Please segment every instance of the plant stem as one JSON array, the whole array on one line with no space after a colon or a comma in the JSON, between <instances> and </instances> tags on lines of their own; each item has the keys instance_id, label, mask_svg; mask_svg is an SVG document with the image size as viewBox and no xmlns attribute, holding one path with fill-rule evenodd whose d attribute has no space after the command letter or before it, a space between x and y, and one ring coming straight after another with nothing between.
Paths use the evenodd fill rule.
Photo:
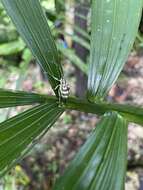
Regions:
<instances>
[{"instance_id":1,"label":"plant stem","mask_svg":"<svg viewBox=\"0 0 143 190\"><path fill-rule=\"evenodd\" d=\"M3 97L4 98L0 101L2 102L0 106L0 108L3 108L17 106L29 105L37 103L39 104L56 102L62 107L66 110L66 109L70 110L74 110L82 112L95 114L99 115L99 116L104 114L105 112L116 111L122 115L124 117L125 117L128 122L132 122L143 125L143 107L141 107L133 105L119 104L104 102L100 102L92 103L85 99L81 99L74 97L70 97L67 99L60 102L59 103L59 99L55 96L51 96L33 93L28 93L20 91L1 91L1 97ZM20 96L22 97L21 101L16 101L17 96L18 97ZM8 100L9 104L6 104L6 100Z\"/></svg>"},{"instance_id":2,"label":"plant stem","mask_svg":"<svg viewBox=\"0 0 143 190\"><path fill-rule=\"evenodd\" d=\"M90 113L99 115L103 115L106 112L112 111L116 111L118 112L127 119L128 122L134 122L142 125L143 123L143 108L137 106L127 105L111 103L106 102L96 103L91 103L86 100L79 99L72 97L70 97L63 105L65 109L74 110L76 110L82 112Z\"/></svg>"}]
</instances>

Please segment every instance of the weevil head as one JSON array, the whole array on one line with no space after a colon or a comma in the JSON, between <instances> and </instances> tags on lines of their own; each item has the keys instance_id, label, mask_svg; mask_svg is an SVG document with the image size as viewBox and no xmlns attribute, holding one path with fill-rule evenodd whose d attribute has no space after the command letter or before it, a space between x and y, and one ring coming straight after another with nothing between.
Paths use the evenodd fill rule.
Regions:
<instances>
[{"instance_id":1,"label":"weevil head","mask_svg":"<svg viewBox=\"0 0 143 190\"><path fill-rule=\"evenodd\" d=\"M63 86L67 84L65 79L63 78L61 78L60 82Z\"/></svg>"}]
</instances>

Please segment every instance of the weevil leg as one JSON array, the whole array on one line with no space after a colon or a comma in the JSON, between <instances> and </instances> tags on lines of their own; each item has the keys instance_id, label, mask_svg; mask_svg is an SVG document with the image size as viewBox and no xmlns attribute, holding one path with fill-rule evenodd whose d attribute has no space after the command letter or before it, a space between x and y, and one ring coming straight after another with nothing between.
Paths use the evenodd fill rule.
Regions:
<instances>
[{"instance_id":1,"label":"weevil leg","mask_svg":"<svg viewBox=\"0 0 143 190\"><path fill-rule=\"evenodd\" d=\"M62 96L61 98L61 92L59 87L58 92L59 105L60 106L62 102L62 98L61 100Z\"/></svg>"},{"instance_id":2,"label":"weevil leg","mask_svg":"<svg viewBox=\"0 0 143 190\"><path fill-rule=\"evenodd\" d=\"M60 87L60 84L59 84L53 89L56 90Z\"/></svg>"}]
</instances>

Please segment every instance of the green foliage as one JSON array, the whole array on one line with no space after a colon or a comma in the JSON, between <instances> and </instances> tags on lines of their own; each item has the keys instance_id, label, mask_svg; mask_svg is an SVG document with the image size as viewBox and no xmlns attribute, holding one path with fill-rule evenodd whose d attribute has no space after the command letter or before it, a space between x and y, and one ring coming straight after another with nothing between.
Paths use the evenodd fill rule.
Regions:
<instances>
[{"instance_id":1,"label":"green foliage","mask_svg":"<svg viewBox=\"0 0 143 190\"><path fill-rule=\"evenodd\" d=\"M74 50L72 50L69 48L66 49L61 46L62 45L58 45L58 48L61 53L67 58L75 65L84 73L87 74L88 72L87 64L86 66L83 61L74 53Z\"/></svg>"},{"instance_id":2,"label":"green foliage","mask_svg":"<svg viewBox=\"0 0 143 190\"><path fill-rule=\"evenodd\" d=\"M65 11L65 0L55 0L55 6L57 14L58 14L63 11Z\"/></svg>"},{"instance_id":3,"label":"green foliage","mask_svg":"<svg viewBox=\"0 0 143 190\"><path fill-rule=\"evenodd\" d=\"M15 106L30 105L36 103L44 103L46 99L43 97L37 94L25 92L19 91L12 91L0 89L0 108L14 107Z\"/></svg>"},{"instance_id":4,"label":"green foliage","mask_svg":"<svg viewBox=\"0 0 143 190\"><path fill-rule=\"evenodd\" d=\"M23 169L18 165L17 165L14 170L13 170L11 174L9 174L5 175L3 179L1 181L1 185L2 189L7 190L14 190L23 189L23 187L27 187L30 181L29 177L27 175Z\"/></svg>"},{"instance_id":5,"label":"green foliage","mask_svg":"<svg viewBox=\"0 0 143 190\"><path fill-rule=\"evenodd\" d=\"M17 39L18 35L16 31L15 32L15 28L14 30L13 28L9 26L10 27L7 27L1 24L0 27L0 43L4 43L14 41Z\"/></svg>"},{"instance_id":6,"label":"green foliage","mask_svg":"<svg viewBox=\"0 0 143 190\"><path fill-rule=\"evenodd\" d=\"M63 76L63 72L56 46L54 41L44 13L40 4L39 0L1 0L4 6L20 34L41 66L48 77L56 96L51 96L32 93L28 93L19 91L0 90L0 108L28 105L38 103L38 105L12 118L0 123L0 176L3 176L18 160L22 158L25 154L49 129L66 109L76 110L101 115L105 114L85 144L79 152L61 179L60 178L53 190L71 189L74 190L78 189L89 190L105 190L109 189L114 190L123 190L125 177L127 150L127 121L143 124L143 108L139 108L134 106L128 105L110 104L107 102L95 102L97 99L103 99L107 92L115 81L121 71L134 40L139 22L139 18L142 6L142 0L133 1L107 0L106 2L102 0L92 1L92 15L91 55L89 72L88 77L88 100L82 100L70 97L64 100L60 98L59 89L54 89L60 84L60 80ZM60 45L58 47L62 53L83 70L87 74L87 67L83 67L83 62L74 55L74 52L68 49L64 50ZM28 64L31 58L31 52L24 51L23 58L24 63ZM73 36L74 40L89 48L89 45ZM89 35L78 28L76 29L84 34L89 39ZM22 73L24 73L26 67L22 67ZM18 41L14 44L18 46ZM20 51L24 50L24 46ZM89 102L89 100L94 102L94 103Z\"/></svg>"},{"instance_id":7,"label":"green foliage","mask_svg":"<svg viewBox=\"0 0 143 190\"><path fill-rule=\"evenodd\" d=\"M24 42L20 39L18 40L6 43L0 45L0 56L5 56L9 55L16 54L24 50L25 46Z\"/></svg>"},{"instance_id":8,"label":"green foliage","mask_svg":"<svg viewBox=\"0 0 143 190\"><path fill-rule=\"evenodd\" d=\"M39 138L49 130L49 129L56 121L62 113L63 111L62 109L58 107L57 103L47 103L35 107L16 116L1 123L0 126L0 156L1 154L0 161L0 176L2 176L5 172L11 168L17 159L17 158L21 159L26 152L35 142Z\"/></svg>"},{"instance_id":9,"label":"green foliage","mask_svg":"<svg viewBox=\"0 0 143 190\"><path fill-rule=\"evenodd\" d=\"M64 108L66 109L75 110L83 112L96 114L98 115L102 115L106 112L112 111L110 110L116 111L122 115L128 122L133 122L138 124L143 125L143 108L138 106L127 105L121 104L117 104L105 102L100 102L92 103L85 100L74 98L69 98L69 100L65 103Z\"/></svg>"},{"instance_id":10,"label":"green foliage","mask_svg":"<svg viewBox=\"0 0 143 190\"><path fill-rule=\"evenodd\" d=\"M48 9L45 10L46 12L47 19L53 22L52 26L51 27L56 38L58 39L58 35L63 35L66 37L70 37L72 41L77 43L81 45L83 47L88 50L90 50L90 45L89 40L90 42L90 36L88 32L82 29L78 26L74 25L67 20L69 19L66 19L65 10L64 6L65 8L64 1L62 0L56 0L58 1L54 1L59 3L60 7L62 6L63 7L60 11L56 9L57 5L56 3L55 6L56 11L52 11ZM85 62L82 61L80 57L78 57L74 51L75 50L71 50L71 48L63 48L57 39L58 48L59 52L70 61L73 65L77 66L80 70L86 74L87 74L87 71L86 67ZM76 31L71 34L67 32L63 31L66 26L67 25L73 28L74 31ZM87 20L87 18L80 14L76 13L75 14L79 17L83 19ZM76 35L75 32L77 33L78 33L85 38L83 38L81 37ZM56 27L56 23L60 23L61 26ZM69 11L67 10L66 10L67 12ZM48 8L48 6L46 7Z\"/></svg>"},{"instance_id":11,"label":"green foliage","mask_svg":"<svg viewBox=\"0 0 143 190\"><path fill-rule=\"evenodd\" d=\"M110 103L105 102L103 103L91 103L85 100L79 99L72 97L70 97L67 101L61 104L60 107L65 108L63 109L75 110L83 112L96 114L100 116L107 112L111 110L116 111L122 115L124 117L125 117L128 122L132 122L143 125L143 108L138 106L127 105ZM53 96L49 96L41 94L32 93L19 91L12 91L8 90L0 89L0 108L5 108L17 106L31 105L34 104L42 104L47 102L49 103L58 102L57 98Z\"/></svg>"},{"instance_id":12,"label":"green foliage","mask_svg":"<svg viewBox=\"0 0 143 190\"><path fill-rule=\"evenodd\" d=\"M103 99L113 84L117 79L124 65L130 51L132 47L136 36L142 10L142 0L135 0L137 1L131 0L122 1L116 0L92 0L92 17L91 48L91 52L89 73L88 82L88 96L89 100L94 102L97 99Z\"/></svg>"},{"instance_id":13,"label":"green foliage","mask_svg":"<svg viewBox=\"0 0 143 190\"><path fill-rule=\"evenodd\" d=\"M135 44L135 48L143 48L143 36L139 33L138 32Z\"/></svg>"},{"instance_id":14,"label":"green foliage","mask_svg":"<svg viewBox=\"0 0 143 190\"><path fill-rule=\"evenodd\" d=\"M64 174L57 182L53 190L80 190L78 189L87 190L103 190L107 189L114 190L119 190L124 189L125 173L126 167L126 163L125 161L127 157L127 124L123 117L118 114L114 112L112 113L106 113L103 117L101 121L96 127L86 142L67 169Z\"/></svg>"},{"instance_id":15,"label":"green foliage","mask_svg":"<svg viewBox=\"0 0 143 190\"><path fill-rule=\"evenodd\" d=\"M9 15L12 19L16 26L19 32L37 60L41 66L44 72L48 77L53 89L56 93L58 96L58 92L55 89L59 83L60 82L54 78L56 78L60 80L63 75L62 68L60 64L57 49L49 28L48 24L47 23L46 17L42 9L38 0L24 1L18 1L16 0L12 1L6 0L2 1L3 5L5 6ZM36 9L36 13L35 15L35 11Z\"/></svg>"}]
</instances>

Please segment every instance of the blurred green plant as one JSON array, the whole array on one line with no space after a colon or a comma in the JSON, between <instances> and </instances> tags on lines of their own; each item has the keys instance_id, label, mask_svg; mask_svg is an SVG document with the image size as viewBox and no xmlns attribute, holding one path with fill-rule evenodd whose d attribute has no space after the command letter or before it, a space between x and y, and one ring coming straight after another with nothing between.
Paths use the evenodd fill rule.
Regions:
<instances>
[{"instance_id":1,"label":"blurred green plant","mask_svg":"<svg viewBox=\"0 0 143 190\"><path fill-rule=\"evenodd\" d=\"M125 1L117 0L93 0L91 6L92 11L91 28L91 35L90 58L88 77L88 97L85 99L79 99L75 97L69 97L69 88L66 82L56 45L54 41L45 15L40 4L39 0L27 0L23 1L19 0L1 0L7 12L15 24L17 29L31 51L42 68L44 73L48 78L54 92L55 96L44 95L19 91L0 90L0 108L38 104L32 108L5 121L0 124L0 175L1 177L23 157L33 146L54 124L65 110L77 110L83 112L101 115L101 120L97 126L92 132L88 139L62 177L57 182L54 187L54 190L75 190L79 189L88 190L124 190L124 185L127 160L127 125L129 121L143 125L143 108L130 105L116 104L112 104L104 101L105 96L117 78L126 60L135 39L138 27L142 9L142 0L129 0ZM123 19L126 22L123 24Z\"/></svg>"},{"instance_id":2,"label":"blurred green plant","mask_svg":"<svg viewBox=\"0 0 143 190\"><path fill-rule=\"evenodd\" d=\"M134 47L135 47L135 49L143 48L143 35L139 32L137 35L137 36Z\"/></svg>"},{"instance_id":3,"label":"blurred green plant","mask_svg":"<svg viewBox=\"0 0 143 190\"><path fill-rule=\"evenodd\" d=\"M63 118L63 120L64 124L68 124L72 123L72 118L69 114L65 114Z\"/></svg>"},{"instance_id":4,"label":"blurred green plant","mask_svg":"<svg viewBox=\"0 0 143 190\"><path fill-rule=\"evenodd\" d=\"M10 173L5 175L3 179L1 180L2 188L2 189L7 190L19 190L17 189L24 190L27 186L28 188L28 185L30 181L29 177L28 177L23 169L18 165L12 170L12 172Z\"/></svg>"}]
</instances>

